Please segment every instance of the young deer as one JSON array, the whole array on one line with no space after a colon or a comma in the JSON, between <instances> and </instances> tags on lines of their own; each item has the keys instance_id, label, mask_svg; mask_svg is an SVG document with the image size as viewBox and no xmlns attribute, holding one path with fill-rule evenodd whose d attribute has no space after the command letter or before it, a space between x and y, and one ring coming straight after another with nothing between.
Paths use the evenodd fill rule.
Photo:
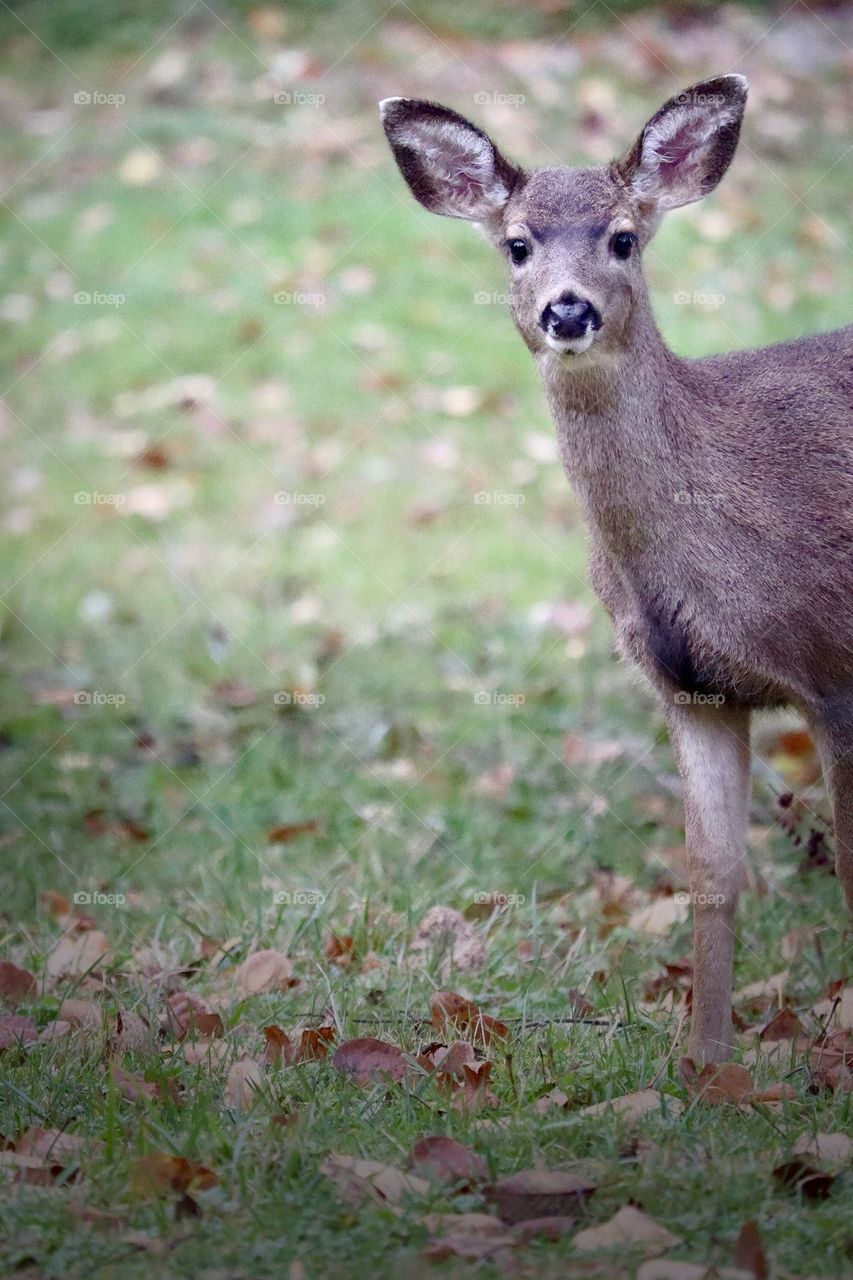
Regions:
<instances>
[{"instance_id":1,"label":"young deer","mask_svg":"<svg viewBox=\"0 0 853 1280\"><path fill-rule=\"evenodd\" d=\"M543 379L564 462L589 523L592 583L613 620L621 650L641 666L662 700L683 784L695 933L695 956L691 1051L698 1060L724 1061L733 1048L731 1008L735 908L745 858L750 787L750 711L790 703L802 710L819 746L834 807L838 878L853 907L853 327L767 348L693 360L670 352L655 326L642 270L642 255L666 210L695 202L715 188L734 156L746 100L746 80L729 74L698 84L671 99L649 120L625 158L606 167L522 169L503 157L485 133L453 111L430 102L392 97L381 104L385 131L400 170L417 200L432 212L477 222L510 263L512 315Z\"/></svg>"}]
</instances>

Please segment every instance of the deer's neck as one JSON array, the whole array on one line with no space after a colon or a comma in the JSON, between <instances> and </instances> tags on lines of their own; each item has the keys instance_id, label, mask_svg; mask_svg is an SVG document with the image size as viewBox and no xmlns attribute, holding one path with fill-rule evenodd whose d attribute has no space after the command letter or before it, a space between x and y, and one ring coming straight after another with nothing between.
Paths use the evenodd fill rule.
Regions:
<instances>
[{"instance_id":1,"label":"deer's neck","mask_svg":"<svg viewBox=\"0 0 853 1280\"><path fill-rule=\"evenodd\" d=\"M573 367L571 358L541 357L540 366L551 411L556 424L563 463L583 505L588 520L610 550L621 559L632 559L666 534L675 491L686 486L685 468L690 465L682 428L684 363L667 348L655 325L650 310L643 309L634 321L627 341L618 354Z\"/></svg>"}]
</instances>

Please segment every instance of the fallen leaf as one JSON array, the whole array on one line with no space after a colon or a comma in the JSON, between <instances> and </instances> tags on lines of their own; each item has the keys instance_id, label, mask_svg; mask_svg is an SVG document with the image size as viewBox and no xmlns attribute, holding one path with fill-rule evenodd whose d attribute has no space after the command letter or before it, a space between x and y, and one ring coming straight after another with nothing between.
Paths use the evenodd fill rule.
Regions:
<instances>
[{"instance_id":1,"label":"fallen leaf","mask_svg":"<svg viewBox=\"0 0 853 1280\"><path fill-rule=\"evenodd\" d=\"M238 988L244 997L248 997L272 990L284 991L289 987L294 972L291 960L281 952L273 949L259 950L249 956L238 968L235 976Z\"/></svg>"},{"instance_id":2,"label":"fallen leaf","mask_svg":"<svg viewBox=\"0 0 853 1280\"><path fill-rule=\"evenodd\" d=\"M432 1001L432 1024L435 1031L442 1032L449 1027L463 1034L467 1033L474 1042L480 1041L485 1046L494 1038L506 1039L509 1035L509 1028L503 1023L483 1013L475 1003L453 992L438 991Z\"/></svg>"},{"instance_id":3,"label":"fallen leaf","mask_svg":"<svg viewBox=\"0 0 853 1280\"><path fill-rule=\"evenodd\" d=\"M213 1171L198 1163L183 1157L160 1153L152 1153L134 1160L131 1172L131 1187L135 1194L145 1197L173 1194L183 1195L189 1191L207 1190L218 1184L218 1177Z\"/></svg>"},{"instance_id":4,"label":"fallen leaf","mask_svg":"<svg viewBox=\"0 0 853 1280\"><path fill-rule=\"evenodd\" d=\"M156 1084L145 1081L143 1077L126 1071L117 1064L113 1064L110 1069L110 1076L115 1087L125 1100L133 1102L146 1102L156 1100L160 1094Z\"/></svg>"},{"instance_id":5,"label":"fallen leaf","mask_svg":"<svg viewBox=\"0 0 853 1280\"><path fill-rule=\"evenodd\" d=\"M320 1171L337 1185L347 1203L356 1206L369 1199L381 1204L396 1206L405 1195L424 1196L430 1191L430 1184L419 1177L383 1163L331 1152L320 1165Z\"/></svg>"},{"instance_id":6,"label":"fallen leaf","mask_svg":"<svg viewBox=\"0 0 853 1280\"><path fill-rule=\"evenodd\" d=\"M489 1173L486 1160L472 1149L449 1137L436 1135L423 1137L416 1142L411 1152L410 1161L415 1172L433 1181L444 1183L462 1183L469 1185L485 1179Z\"/></svg>"},{"instance_id":7,"label":"fallen leaf","mask_svg":"<svg viewBox=\"0 0 853 1280\"><path fill-rule=\"evenodd\" d=\"M28 1017L21 1015L5 1015L0 1018L0 1053L16 1045L29 1043L37 1039L38 1033L34 1022Z\"/></svg>"},{"instance_id":8,"label":"fallen leaf","mask_svg":"<svg viewBox=\"0 0 853 1280\"><path fill-rule=\"evenodd\" d=\"M493 1065L490 1061L484 1061L473 1065L464 1064L461 1069L461 1074L451 1105L454 1109L470 1113L476 1112L488 1106L497 1106L498 1098L489 1087L489 1081Z\"/></svg>"},{"instance_id":9,"label":"fallen leaf","mask_svg":"<svg viewBox=\"0 0 853 1280\"><path fill-rule=\"evenodd\" d=\"M806 1134L799 1138L793 1149L793 1155L809 1158L831 1166L838 1170L853 1161L853 1139L843 1133L829 1132L828 1133Z\"/></svg>"},{"instance_id":10,"label":"fallen leaf","mask_svg":"<svg viewBox=\"0 0 853 1280\"><path fill-rule=\"evenodd\" d=\"M779 1186L800 1191L807 1199L824 1199L828 1197L835 1179L835 1175L816 1168L798 1157L796 1157L777 1166L773 1171L773 1179Z\"/></svg>"},{"instance_id":11,"label":"fallen leaf","mask_svg":"<svg viewBox=\"0 0 853 1280\"><path fill-rule=\"evenodd\" d=\"M681 898L673 895L655 899L652 903L633 912L627 920L628 927L638 932L661 937L669 934L674 927L685 922L689 915L688 903Z\"/></svg>"},{"instance_id":12,"label":"fallen leaf","mask_svg":"<svg viewBox=\"0 0 853 1280\"><path fill-rule=\"evenodd\" d=\"M743 1224L735 1245L734 1254L735 1264L757 1280L768 1280L769 1269L766 1255L757 1222L751 1219Z\"/></svg>"},{"instance_id":13,"label":"fallen leaf","mask_svg":"<svg viewBox=\"0 0 853 1280\"><path fill-rule=\"evenodd\" d=\"M333 1065L352 1079L354 1083L365 1086L379 1082L400 1081L406 1076L408 1066L400 1047L372 1037L362 1037L343 1042L332 1057Z\"/></svg>"},{"instance_id":14,"label":"fallen leaf","mask_svg":"<svg viewBox=\"0 0 853 1280\"><path fill-rule=\"evenodd\" d=\"M804 1034L804 1029L798 1017L789 1009L785 1008L781 1010L762 1027L759 1033L760 1040L768 1042L789 1041L795 1039Z\"/></svg>"},{"instance_id":15,"label":"fallen leaf","mask_svg":"<svg viewBox=\"0 0 853 1280\"><path fill-rule=\"evenodd\" d=\"M108 939L102 932L95 929L64 934L47 958L46 971L48 976L54 979L65 977L79 977L100 966L110 955L111 948Z\"/></svg>"},{"instance_id":16,"label":"fallen leaf","mask_svg":"<svg viewBox=\"0 0 853 1280\"><path fill-rule=\"evenodd\" d=\"M526 1244L536 1239L545 1239L551 1242L555 1242L575 1229L576 1219L570 1216L558 1216L554 1215L531 1219L517 1224L513 1230L514 1237L520 1244Z\"/></svg>"},{"instance_id":17,"label":"fallen leaf","mask_svg":"<svg viewBox=\"0 0 853 1280\"><path fill-rule=\"evenodd\" d=\"M120 1052L140 1052L147 1049L151 1042L151 1036L150 1029L146 1021L136 1012L118 1009L116 1013L115 1027L110 1037L110 1046L113 1051Z\"/></svg>"},{"instance_id":18,"label":"fallen leaf","mask_svg":"<svg viewBox=\"0 0 853 1280\"><path fill-rule=\"evenodd\" d=\"M553 1088L546 1093L540 1096L534 1103L534 1109L538 1115L544 1115L554 1108L564 1110L569 1106L570 1100L567 1094L562 1090L558 1088Z\"/></svg>"},{"instance_id":19,"label":"fallen leaf","mask_svg":"<svg viewBox=\"0 0 853 1280\"><path fill-rule=\"evenodd\" d=\"M280 1028L274 1025L263 1028L266 1041L265 1063L272 1066L291 1065L306 1061L317 1061L325 1058L336 1035L335 1028L330 1026L302 1030L298 1043L296 1042Z\"/></svg>"},{"instance_id":20,"label":"fallen leaf","mask_svg":"<svg viewBox=\"0 0 853 1280\"><path fill-rule=\"evenodd\" d=\"M325 956L342 968L348 968L356 957L356 949L354 940L351 935L341 936L333 933L325 947Z\"/></svg>"},{"instance_id":21,"label":"fallen leaf","mask_svg":"<svg viewBox=\"0 0 853 1280\"><path fill-rule=\"evenodd\" d=\"M608 1221L600 1225L582 1230L572 1239L573 1246L584 1253L629 1248L642 1248L644 1252L661 1253L682 1243L681 1239L676 1236L640 1210L630 1205L625 1205Z\"/></svg>"},{"instance_id":22,"label":"fallen leaf","mask_svg":"<svg viewBox=\"0 0 853 1280\"><path fill-rule=\"evenodd\" d=\"M101 1030L104 1018L103 1006L91 1000L73 997L62 1001L58 1011L58 1017L65 1021L70 1022L73 1026L85 1028L91 1030Z\"/></svg>"},{"instance_id":23,"label":"fallen leaf","mask_svg":"<svg viewBox=\"0 0 853 1280\"><path fill-rule=\"evenodd\" d=\"M86 1140L80 1135L57 1129L46 1129L36 1126L31 1126L21 1134L14 1145L18 1154L35 1157L49 1164L64 1168L77 1164L81 1153L87 1144ZM90 1142L89 1145L99 1149L100 1143Z\"/></svg>"},{"instance_id":24,"label":"fallen leaf","mask_svg":"<svg viewBox=\"0 0 853 1280\"><path fill-rule=\"evenodd\" d=\"M815 1005L812 1010L813 1015L825 1025L846 1030L853 1030L853 986L848 986L833 996Z\"/></svg>"},{"instance_id":25,"label":"fallen leaf","mask_svg":"<svg viewBox=\"0 0 853 1280\"><path fill-rule=\"evenodd\" d=\"M268 832L267 839L269 843L288 843L302 835L316 833L321 829L321 825L317 818L305 821L287 824L281 824L273 828Z\"/></svg>"},{"instance_id":26,"label":"fallen leaf","mask_svg":"<svg viewBox=\"0 0 853 1280\"><path fill-rule=\"evenodd\" d=\"M497 1213L503 1221L512 1224L527 1220L553 1216L567 1216L595 1191L595 1186L586 1179L578 1176L567 1170L530 1169L520 1171L491 1185L486 1192L487 1199L494 1204Z\"/></svg>"},{"instance_id":27,"label":"fallen leaf","mask_svg":"<svg viewBox=\"0 0 853 1280\"><path fill-rule=\"evenodd\" d=\"M735 1063L708 1064L699 1072L690 1058L682 1058L679 1064L679 1068L682 1080L690 1093L697 1101L711 1105L748 1102L754 1097L754 1086L751 1074L747 1069Z\"/></svg>"},{"instance_id":28,"label":"fallen leaf","mask_svg":"<svg viewBox=\"0 0 853 1280\"><path fill-rule=\"evenodd\" d=\"M496 1255L516 1243L515 1237L498 1218L488 1214L478 1213L462 1214L434 1214L426 1216L425 1223L433 1233L423 1252L424 1256L432 1261L445 1261L453 1256L474 1261L487 1258L495 1259Z\"/></svg>"},{"instance_id":29,"label":"fallen leaf","mask_svg":"<svg viewBox=\"0 0 853 1280\"><path fill-rule=\"evenodd\" d=\"M163 1017L164 1028L179 1040L190 1038L204 1039L221 1037L224 1032L221 1016L211 1011L206 1001L195 993L175 992L168 999Z\"/></svg>"},{"instance_id":30,"label":"fallen leaf","mask_svg":"<svg viewBox=\"0 0 853 1280\"><path fill-rule=\"evenodd\" d=\"M486 950L482 937L460 912L445 906L435 906L428 911L419 924L410 944L410 951L417 956L437 955L441 957L440 971L444 975L454 970L466 972L481 969L486 960Z\"/></svg>"},{"instance_id":31,"label":"fallen leaf","mask_svg":"<svg viewBox=\"0 0 853 1280\"><path fill-rule=\"evenodd\" d=\"M19 1002L35 994L37 984L34 975L28 971L7 960L0 960L0 996L15 1002Z\"/></svg>"},{"instance_id":32,"label":"fallen leaf","mask_svg":"<svg viewBox=\"0 0 853 1280\"><path fill-rule=\"evenodd\" d=\"M618 1096L583 1108L579 1114L588 1117L595 1117L610 1113L621 1116L628 1120L636 1120L651 1112L658 1114L663 1110L668 1114L674 1116L679 1114L684 1109L680 1100L661 1093L654 1089L649 1088Z\"/></svg>"},{"instance_id":33,"label":"fallen leaf","mask_svg":"<svg viewBox=\"0 0 853 1280\"><path fill-rule=\"evenodd\" d=\"M645 1262L637 1269L635 1280L712 1280L753 1280L749 1273L737 1268L720 1268L680 1260L659 1258Z\"/></svg>"},{"instance_id":34,"label":"fallen leaf","mask_svg":"<svg viewBox=\"0 0 853 1280\"><path fill-rule=\"evenodd\" d=\"M257 1100L259 1090L263 1087L264 1077L262 1068L253 1058L246 1056L233 1063L229 1070L224 1092L226 1105L230 1108L244 1111L250 1109Z\"/></svg>"}]
</instances>

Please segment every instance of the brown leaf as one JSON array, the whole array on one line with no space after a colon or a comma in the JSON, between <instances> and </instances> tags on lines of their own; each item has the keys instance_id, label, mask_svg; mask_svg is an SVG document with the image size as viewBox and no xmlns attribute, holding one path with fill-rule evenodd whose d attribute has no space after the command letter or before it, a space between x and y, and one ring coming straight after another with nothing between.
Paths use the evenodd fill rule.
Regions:
<instances>
[{"instance_id":1,"label":"brown leaf","mask_svg":"<svg viewBox=\"0 0 853 1280\"><path fill-rule=\"evenodd\" d=\"M453 908L442 906L436 906L430 909L420 922L411 941L410 950L413 954L426 957L436 953L442 955L441 973L447 975L453 970L468 972L482 968L486 960L486 950L482 937L465 917Z\"/></svg>"},{"instance_id":2,"label":"brown leaf","mask_svg":"<svg viewBox=\"0 0 853 1280\"><path fill-rule=\"evenodd\" d=\"M463 1065L460 1084L456 1088L455 1095L451 1104L454 1109L470 1113L486 1108L498 1105L498 1099L488 1085L493 1065L490 1061L483 1061L473 1066Z\"/></svg>"},{"instance_id":3,"label":"brown leaf","mask_svg":"<svg viewBox=\"0 0 853 1280\"><path fill-rule=\"evenodd\" d=\"M217 1038L225 1034L221 1016L211 1011L206 1001L195 993L175 992L168 999L163 1018L165 1029L179 1040Z\"/></svg>"},{"instance_id":4,"label":"brown leaf","mask_svg":"<svg viewBox=\"0 0 853 1280\"><path fill-rule=\"evenodd\" d=\"M683 1108L680 1100L661 1093L654 1089L649 1088L618 1096L583 1108L579 1114L586 1116L599 1116L609 1113L616 1114L630 1121L637 1120L650 1112L660 1114L663 1105L669 1115L679 1115Z\"/></svg>"},{"instance_id":5,"label":"brown leaf","mask_svg":"<svg viewBox=\"0 0 853 1280\"><path fill-rule=\"evenodd\" d=\"M586 1252L631 1248L641 1248L645 1253L655 1254L662 1253L683 1243L680 1239L643 1212L631 1205L625 1205L607 1222L581 1231L572 1239L575 1249Z\"/></svg>"},{"instance_id":6,"label":"brown leaf","mask_svg":"<svg viewBox=\"0 0 853 1280\"><path fill-rule=\"evenodd\" d=\"M110 1038L110 1045L112 1050L118 1052L138 1052L148 1049L150 1042L150 1030L146 1021L138 1014L132 1011L124 1010L116 1010L115 1028Z\"/></svg>"},{"instance_id":7,"label":"brown leaf","mask_svg":"<svg viewBox=\"0 0 853 1280\"><path fill-rule=\"evenodd\" d=\"M554 1215L530 1219L517 1224L513 1230L514 1237L522 1244L526 1244L536 1239L544 1239L550 1242L556 1242L564 1236L572 1232L576 1225L576 1219L570 1216L558 1216Z\"/></svg>"},{"instance_id":8,"label":"brown leaf","mask_svg":"<svg viewBox=\"0 0 853 1280\"><path fill-rule=\"evenodd\" d=\"M225 1104L230 1108L244 1111L250 1109L257 1100L259 1090L263 1088L264 1077L262 1068L252 1057L246 1056L231 1064L224 1090Z\"/></svg>"},{"instance_id":9,"label":"brown leaf","mask_svg":"<svg viewBox=\"0 0 853 1280\"><path fill-rule=\"evenodd\" d=\"M218 1176L205 1166L186 1158L160 1153L152 1153L134 1160L131 1173L131 1188L136 1195L144 1198L172 1194L182 1195L190 1191L206 1190L218 1184Z\"/></svg>"},{"instance_id":10,"label":"brown leaf","mask_svg":"<svg viewBox=\"0 0 853 1280\"><path fill-rule=\"evenodd\" d=\"M58 1017L76 1027L100 1031L103 1024L103 1006L91 1000L71 997L62 1001L58 1011Z\"/></svg>"},{"instance_id":11,"label":"brown leaf","mask_svg":"<svg viewBox=\"0 0 853 1280\"><path fill-rule=\"evenodd\" d=\"M272 990L283 991L290 986L293 973L292 961L281 952L273 949L264 949L256 952L249 956L238 968L235 975L238 988L242 996L248 997Z\"/></svg>"},{"instance_id":12,"label":"brown leaf","mask_svg":"<svg viewBox=\"0 0 853 1280\"><path fill-rule=\"evenodd\" d=\"M93 970L97 971L110 955L111 947L106 935L94 929L86 931L68 933L62 936L47 958L46 971L48 976L54 979L65 977L79 977Z\"/></svg>"},{"instance_id":13,"label":"brown leaf","mask_svg":"<svg viewBox=\"0 0 853 1280\"><path fill-rule=\"evenodd\" d=\"M46 1129L31 1125L16 1141L15 1147L18 1154L36 1157L46 1163L63 1169L78 1163L81 1152L87 1144L83 1136L56 1129ZM91 1143L89 1145L98 1147L102 1144Z\"/></svg>"},{"instance_id":14,"label":"brown leaf","mask_svg":"<svg viewBox=\"0 0 853 1280\"><path fill-rule=\"evenodd\" d=\"M475 1043L479 1042L486 1046L493 1038L506 1039L509 1035L509 1029L505 1024L483 1013L475 1003L453 992L439 990L433 998L432 1005L432 1026L438 1032L443 1032L449 1027L462 1034L468 1034Z\"/></svg>"},{"instance_id":15,"label":"brown leaf","mask_svg":"<svg viewBox=\"0 0 853 1280\"><path fill-rule=\"evenodd\" d=\"M380 1162L335 1153L331 1153L321 1162L320 1171L337 1185L347 1203L355 1207L366 1200L395 1207L405 1195L423 1196L430 1191L430 1184L422 1179Z\"/></svg>"},{"instance_id":16,"label":"brown leaf","mask_svg":"<svg viewBox=\"0 0 853 1280\"><path fill-rule=\"evenodd\" d=\"M34 1022L28 1017L21 1015L6 1015L0 1017L0 1052L17 1045L29 1043L37 1039L38 1033Z\"/></svg>"},{"instance_id":17,"label":"brown leaf","mask_svg":"<svg viewBox=\"0 0 853 1280\"><path fill-rule=\"evenodd\" d=\"M402 1081L407 1073L408 1066L400 1047L372 1037L351 1039L341 1044L332 1057L334 1067L347 1074L357 1085L366 1086L379 1082Z\"/></svg>"},{"instance_id":18,"label":"brown leaf","mask_svg":"<svg viewBox=\"0 0 853 1280\"><path fill-rule=\"evenodd\" d=\"M37 984L34 975L28 971L7 960L0 960L0 996L15 1002L24 1000L35 993Z\"/></svg>"},{"instance_id":19,"label":"brown leaf","mask_svg":"<svg viewBox=\"0 0 853 1280\"><path fill-rule=\"evenodd\" d=\"M760 1040L768 1042L789 1041L795 1039L804 1034L804 1029L798 1017L789 1009L785 1008L781 1010L763 1026L759 1033Z\"/></svg>"},{"instance_id":20,"label":"brown leaf","mask_svg":"<svg viewBox=\"0 0 853 1280\"><path fill-rule=\"evenodd\" d=\"M312 819L294 823L278 825L270 830L267 835L268 842L272 844L288 843L303 835L316 833L321 830L321 825L318 819Z\"/></svg>"},{"instance_id":21,"label":"brown leaf","mask_svg":"<svg viewBox=\"0 0 853 1280\"><path fill-rule=\"evenodd\" d=\"M825 1199L829 1195L836 1176L809 1165L798 1156L777 1166L773 1171L773 1179L779 1186L801 1191L804 1196L810 1199Z\"/></svg>"},{"instance_id":22,"label":"brown leaf","mask_svg":"<svg viewBox=\"0 0 853 1280\"><path fill-rule=\"evenodd\" d=\"M356 956L356 947L352 935L342 935L332 934L325 948L325 956L342 968L348 968Z\"/></svg>"},{"instance_id":23,"label":"brown leaf","mask_svg":"<svg viewBox=\"0 0 853 1280\"><path fill-rule=\"evenodd\" d=\"M735 1245L734 1256L734 1261L736 1265L744 1270L756 1280L768 1280L769 1272L768 1264L757 1222L751 1219L743 1224Z\"/></svg>"},{"instance_id":24,"label":"brown leaf","mask_svg":"<svg viewBox=\"0 0 853 1280\"><path fill-rule=\"evenodd\" d=\"M153 1101L159 1097L159 1090L156 1084L145 1081L143 1077L126 1071L116 1064L112 1064L110 1071L110 1076L116 1088L123 1098L132 1102L144 1102Z\"/></svg>"},{"instance_id":25,"label":"brown leaf","mask_svg":"<svg viewBox=\"0 0 853 1280\"><path fill-rule=\"evenodd\" d=\"M496 1211L503 1221L513 1224L530 1219L554 1216L570 1216L596 1189L593 1183L566 1170L530 1169L521 1171L497 1182L487 1189L487 1199L494 1204Z\"/></svg>"},{"instance_id":26,"label":"brown leaf","mask_svg":"<svg viewBox=\"0 0 853 1280\"><path fill-rule=\"evenodd\" d=\"M416 1142L411 1152L410 1161L415 1172L433 1181L445 1183L462 1183L468 1186L484 1179L488 1173L488 1166L485 1159L468 1147L449 1137L436 1135L423 1137Z\"/></svg>"},{"instance_id":27,"label":"brown leaf","mask_svg":"<svg viewBox=\"0 0 853 1280\"><path fill-rule=\"evenodd\" d=\"M751 1101L754 1095L754 1087L752 1077L747 1069L734 1063L708 1064L698 1073L692 1059L682 1058L679 1065L682 1080L692 1096L702 1103L713 1105L724 1103L739 1103Z\"/></svg>"},{"instance_id":28,"label":"brown leaf","mask_svg":"<svg viewBox=\"0 0 853 1280\"><path fill-rule=\"evenodd\" d=\"M544 1115L554 1108L565 1110L570 1105L570 1100L568 1096L562 1089L557 1088L553 1088L546 1093L540 1096L534 1103L534 1109L538 1115Z\"/></svg>"},{"instance_id":29,"label":"brown leaf","mask_svg":"<svg viewBox=\"0 0 853 1280\"><path fill-rule=\"evenodd\" d=\"M800 1137L793 1149L793 1154L831 1166L835 1169L839 1169L853 1162L853 1139L843 1133L829 1132L827 1133L807 1134Z\"/></svg>"},{"instance_id":30,"label":"brown leaf","mask_svg":"<svg viewBox=\"0 0 853 1280\"><path fill-rule=\"evenodd\" d=\"M462 1214L429 1214L424 1223L433 1234L423 1252L424 1256L432 1261L445 1261L453 1256L474 1261L487 1258L496 1260L496 1256L513 1245L516 1239L498 1218L488 1214L478 1213Z\"/></svg>"}]
</instances>

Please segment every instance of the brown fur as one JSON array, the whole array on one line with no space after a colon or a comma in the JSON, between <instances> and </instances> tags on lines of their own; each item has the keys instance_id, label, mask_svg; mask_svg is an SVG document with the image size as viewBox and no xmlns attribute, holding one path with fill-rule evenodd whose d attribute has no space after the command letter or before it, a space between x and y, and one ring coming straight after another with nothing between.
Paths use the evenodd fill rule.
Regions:
<instances>
[{"instance_id":1,"label":"brown fur","mask_svg":"<svg viewBox=\"0 0 853 1280\"><path fill-rule=\"evenodd\" d=\"M590 524L592 583L613 620L620 649L644 671L662 698L683 781L696 936L696 963L692 1044L695 1055L716 1061L729 1055L732 1043L730 1007L735 902L742 878L749 796L749 722L750 710L788 702L802 709L820 745L835 809L838 877L853 907L853 328L766 348L695 360L681 359L666 347L655 325L642 273L641 255L666 209L698 199L718 183L734 154L747 92L741 77L722 77L694 87L665 104L647 125L623 161L605 168L521 170L510 164L479 130L466 153L466 121L444 108L394 98L385 109L386 132L414 193L429 209L477 220L498 247L521 237L529 256L510 272L513 317L541 372L565 464ZM601 329L580 353L554 351L543 327L547 306L564 297L588 300L602 317ZM637 235L637 250L624 263L614 257L612 235L627 228Z\"/></svg>"}]
</instances>

